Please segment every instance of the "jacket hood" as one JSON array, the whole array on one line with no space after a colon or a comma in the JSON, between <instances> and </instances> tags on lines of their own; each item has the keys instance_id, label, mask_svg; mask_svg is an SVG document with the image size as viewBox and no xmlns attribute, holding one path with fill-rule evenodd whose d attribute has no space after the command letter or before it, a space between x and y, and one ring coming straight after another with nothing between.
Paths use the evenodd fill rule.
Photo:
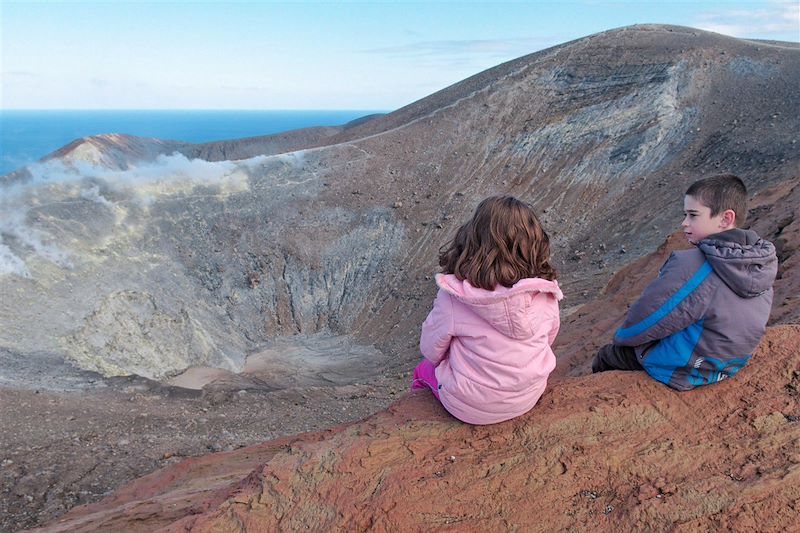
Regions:
<instances>
[{"instance_id":1,"label":"jacket hood","mask_svg":"<svg viewBox=\"0 0 800 533\"><path fill-rule=\"evenodd\" d=\"M704 255L717 275L739 296L747 298L756 296L770 289L776 277L778 264L774 245L769 241L762 239L752 230L733 229L711 235L700 241L697 246Z\"/></svg>"},{"instance_id":2,"label":"jacket hood","mask_svg":"<svg viewBox=\"0 0 800 533\"><path fill-rule=\"evenodd\" d=\"M535 305L533 301L535 296L542 293L551 294L558 300L562 299L563 295L556 281L550 281L540 278L524 278L510 288L499 286L492 291L474 287L466 280L459 280L454 274L436 274L436 283L441 289L469 307L479 316L500 332L509 337L517 339L529 337L531 332L530 308Z\"/></svg>"}]
</instances>

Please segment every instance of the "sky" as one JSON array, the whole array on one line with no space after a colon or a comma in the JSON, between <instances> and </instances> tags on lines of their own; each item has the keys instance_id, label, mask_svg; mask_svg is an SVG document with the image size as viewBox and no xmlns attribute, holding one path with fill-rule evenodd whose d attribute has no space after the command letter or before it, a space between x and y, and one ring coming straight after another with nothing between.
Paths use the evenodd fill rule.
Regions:
<instances>
[{"instance_id":1,"label":"sky","mask_svg":"<svg viewBox=\"0 0 800 533\"><path fill-rule=\"evenodd\" d=\"M635 1L419 2L268 2L178 1L166 2L0 1L0 109L349 109L394 110L500 63L561 43L605 30L640 23L659 23L689 26L743 38L800 41L800 0L726 1Z\"/></svg>"}]
</instances>

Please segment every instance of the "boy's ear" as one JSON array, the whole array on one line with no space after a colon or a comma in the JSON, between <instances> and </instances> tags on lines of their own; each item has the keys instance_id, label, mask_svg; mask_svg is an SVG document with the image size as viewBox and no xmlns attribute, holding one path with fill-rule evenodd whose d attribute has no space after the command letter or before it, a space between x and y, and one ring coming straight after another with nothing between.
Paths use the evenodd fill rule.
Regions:
<instances>
[{"instance_id":1,"label":"boy's ear","mask_svg":"<svg viewBox=\"0 0 800 533\"><path fill-rule=\"evenodd\" d=\"M735 228L736 226L736 215L734 211L729 208L722 213L722 217L720 223L720 224L724 229Z\"/></svg>"}]
</instances>

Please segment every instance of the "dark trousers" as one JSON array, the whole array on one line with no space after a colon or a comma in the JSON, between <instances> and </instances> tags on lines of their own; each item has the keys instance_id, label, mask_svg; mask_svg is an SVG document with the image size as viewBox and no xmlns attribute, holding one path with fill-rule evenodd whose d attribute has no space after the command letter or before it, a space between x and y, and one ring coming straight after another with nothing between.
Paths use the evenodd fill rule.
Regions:
<instances>
[{"instance_id":1,"label":"dark trousers","mask_svg":"<svg viewBox=\"0 0 800 533\"><path fill-rule=\"evenodd\" d=\"M609 344L604 346L599 350L592 363L592 372L594 373L612 370L644 370L637 357L633 347Z\"/></svg>"}]
</instances>

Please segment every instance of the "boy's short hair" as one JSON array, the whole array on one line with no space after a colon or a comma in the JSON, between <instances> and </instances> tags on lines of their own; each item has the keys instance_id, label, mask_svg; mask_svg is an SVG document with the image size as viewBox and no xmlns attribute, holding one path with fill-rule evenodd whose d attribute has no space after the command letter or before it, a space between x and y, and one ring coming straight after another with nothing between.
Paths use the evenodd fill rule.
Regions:
<instances>
[{"instance_id":1,"label":"boy's short hair","mask_svg":"<svg viewBox=\"0 0 800 533\"><path fill-rule=\"evenodd\" d=\"M711 209L711 216L715 216L724 211L729 209L735 212L735 227L742 227L747 218L747 188L740 178L732 174L720 174L698 180L691 184L684 195L693 197Z\"/></svg>"}]
</instances>

